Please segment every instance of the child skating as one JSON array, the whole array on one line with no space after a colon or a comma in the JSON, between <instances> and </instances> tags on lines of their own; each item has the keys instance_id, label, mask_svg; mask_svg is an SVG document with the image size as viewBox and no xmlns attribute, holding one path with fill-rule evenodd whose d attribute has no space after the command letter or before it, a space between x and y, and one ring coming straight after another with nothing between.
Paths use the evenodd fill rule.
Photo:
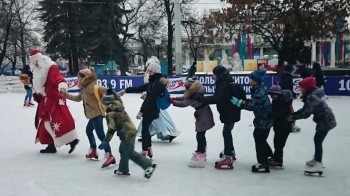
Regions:
<instances>
[{"instance_id":1,"label":"child skating","mask_svg":"<svg viewBox=\"0 0 350 196\"><path fill-rule=\"evenodd\" d=\"M110 142L115 132L116 132L120 139L121 140L119 148L120 156L119 168L113 172L118 175L130 175L129 170L129 159L131 160L144 169L144 177L149 178L151 177L156 167L156 164L153 164L151 160L134 151L134 147L135 143L136 129L132 121L129 116L125 110L121 100L119 96L109 90L107 94L102 99L103 104L107 106L106 117L108 129L105 140L99 145L99 149L104 149L108 148Z\"/></svg>"},{"instance_id":2,"label":"child skating","mask_svg":"<svg viewBox=\"0 0 350 196\"><path fill-rule=\"evenodd\" d=\"M323 150L322 144L325 138L330 130L336 127L336 120L331 108L327 104L322 98L324 96L324 92L322 88L317 88L315 79L312 77L307 77L299 82L300 90L302 94L302 97L304 104L302 108L295 112L289 117L289 121L292 121L301 119L305 119L313 115L313 120L316 124L316 131L314 136L314 140L315 150L314 156L311 160L306 162L307 168L304 173L307 174L312 174L317 173L322 176L323 172L323 166L322 162Z\"/></svg>"}]
</instances>

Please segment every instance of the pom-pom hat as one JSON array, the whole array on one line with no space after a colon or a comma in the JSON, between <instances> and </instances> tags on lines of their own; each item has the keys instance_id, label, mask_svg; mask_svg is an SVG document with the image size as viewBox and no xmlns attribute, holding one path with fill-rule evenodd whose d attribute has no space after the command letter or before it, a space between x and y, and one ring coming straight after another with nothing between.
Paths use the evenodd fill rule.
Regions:
<instances>
[{"instance_id":1,"label":"pom-pom hat","mask_svg":"<svg viewBox=\"0 0 350 196\"><path fill-rule=\"evenodd\" d=\"M264 81L264 78L266 74L266 69L261 69L263 70L257 70L255 71L250 74L250 78L255 81L260 83Z\"/></svg>"}]
</instances>

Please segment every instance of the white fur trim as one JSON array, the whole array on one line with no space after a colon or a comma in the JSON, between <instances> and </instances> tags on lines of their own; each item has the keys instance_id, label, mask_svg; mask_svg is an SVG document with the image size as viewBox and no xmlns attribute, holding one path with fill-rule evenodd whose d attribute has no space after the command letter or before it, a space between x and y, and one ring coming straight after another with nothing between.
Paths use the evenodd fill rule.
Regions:
<instances>
[{"instance_id":1,"label":"white fur trim","mask_svg":"<svg viewBox=\"0 0 350 196\"><path fill-rule=\"evenodd\" d=\"M78 135L76 130L74 129L72 130L58 138L54 138L55 145L56 147L60 147L69 143L78 138Z\"/></svg>"},{"instance_id":2,"label":"white fur trim","mask_svg":"<svg viewBox=\"0 0 350 196\"><path fill-rule=\"evenodd\" d=\"M58 87L58 91L61 92L63 90L66 92L68 92L68 84L64 82L60 82L62 83L59 83Z\"/></svg>"},{"instance_id":3,"label":"white fur trim","mask_svg":"<svg viewBox=\"0 0 350 196\"><path fill-rule=\"evenodd\" d=\"M39 55L36 62L31 62L31 67L33 74L33 86L36 92L41 94L45 96L45 89L44 85L46 82L46 81L50 67L54 65L56 65L56 63L52 61L49 57L44 55ZM36 55L32 55L34 56L38 55L37 53Z\"/></svg>"}]
</instances>

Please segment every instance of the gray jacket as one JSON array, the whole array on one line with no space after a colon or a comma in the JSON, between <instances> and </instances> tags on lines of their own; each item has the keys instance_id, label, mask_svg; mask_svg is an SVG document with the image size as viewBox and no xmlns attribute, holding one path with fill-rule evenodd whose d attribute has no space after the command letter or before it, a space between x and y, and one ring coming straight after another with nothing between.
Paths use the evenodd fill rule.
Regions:
<instances>
[{"instance_id":1,"label":"gray jacket","mask_svg":"<svg viewBox=\"0 0 350 196\"><path fill-rule=\"evenodd\" d=\"M177 107L184 107L191 106L196 109L195 113L194 114L196 120L195 123L195 131L197 132L201 132L206 131L210 129L215 125L212 111L209 105L206 105L194 100L189 98L194 94L192 93L197 93L204 94L205 92L205 87L196 80L197 81L193 82L189 89L185 91L184 96L182 97L176 97L174 102L173 105Z\"/></svg>"},{"instance_id":2,"label":"gray jacket","mask_svg":"<svg viewBox=\"0 0 350 196\"><path fill-rule=\"evenodd\" d=\"M331 109L324 100L321 99L322 96L324 96L324 92L322 88L317 88L317 89L304 96L303 100L304 104L303 108L292 114L293 116L293 120L303 119L307 118L313 114L313 120L316 124L316 130L330 130L336 127L336 120L334 115Z\"/></svg>"}]
</instances>

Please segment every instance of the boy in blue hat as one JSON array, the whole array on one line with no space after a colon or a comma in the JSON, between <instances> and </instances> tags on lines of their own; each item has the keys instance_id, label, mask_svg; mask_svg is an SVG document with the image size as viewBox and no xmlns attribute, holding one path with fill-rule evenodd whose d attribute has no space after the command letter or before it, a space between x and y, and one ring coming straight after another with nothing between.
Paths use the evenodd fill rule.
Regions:
<instances>
[{"instance_id":1,"label":"boy in blue hat","mask_svg":"<svg viewBox=\"0 0 350 196\"><path fill-rule=\"evenodd\" d=\"M255 117L253 123L255 128L253 133L255 144L257 159L258 163L252 166L252 172L263 172L265 173L270 172L268 162L268 146L267 139L271 128L273 124L273 118L271 104L270 99L269 99L266 86L263 84L264 78L266 74L266 69L258 70L251 73L250 76L249 85L251 85L251 99L243 100L238 99L232 96L231 103L239 108L245 109L246 110L253 111Z\"/></svg>"}]
</instances>

